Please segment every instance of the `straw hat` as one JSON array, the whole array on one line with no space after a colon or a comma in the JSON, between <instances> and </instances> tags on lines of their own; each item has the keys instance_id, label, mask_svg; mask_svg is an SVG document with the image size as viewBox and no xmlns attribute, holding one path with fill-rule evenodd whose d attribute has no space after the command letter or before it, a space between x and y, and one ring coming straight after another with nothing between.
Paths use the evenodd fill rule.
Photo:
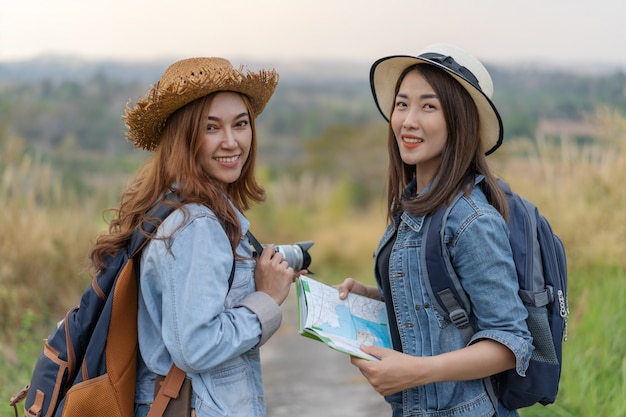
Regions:
<instances>
[{"instance_id":1,"label":"straw hat","mask_svg":"<svg viewBox=\"0 0 626 417\"><path fill-rule=\"evenodd\" d=\"M370 83L376 105L385 119L389 120L390 114L395 98L395 88L397 80L405 69L415 64L429 64L445 70L465 88L473 99L478 110L480 121L480 131L482 143L487 155L493 152L501 145L503 137L503 128L501 118L491 99L493 92L493 83L487 70L476 58L455 46L444 44L435 44L426 47L415 56L399 55L390 56L379 59L372 65L370 73Z\"/></svg>"},{"instance_id":2,"label":"straw hat","mask_svg":"<svg viewBox=\"0 0 626 417\"><path fill-rule=\"evenodd\" d=\"M261 70L257 73L247 71L243 73L243 66L236 70L227 59L213 58L189 58L174 63L165 70L159 82L151 87L148 93L133 105L132 100L127 103L125 113L122 117L128 130L125 136L138 147L151 151L158 147L164 125L168 117L178 109L195 100L211 93L219 91L230 91L244 94L249 98L253 113L252 117L256 117L262 112L278 84L278 74L273 70Z\"/></svg>"}]
</instances>

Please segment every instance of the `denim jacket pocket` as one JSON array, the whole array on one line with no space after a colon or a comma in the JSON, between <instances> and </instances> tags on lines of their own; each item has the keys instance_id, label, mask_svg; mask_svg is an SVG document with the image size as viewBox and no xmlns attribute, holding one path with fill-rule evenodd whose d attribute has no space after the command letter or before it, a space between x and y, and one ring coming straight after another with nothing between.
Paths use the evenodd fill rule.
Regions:
<instances>
[{"instance_id":1,"label":"denim jacket pocket","mask_svg":"<svg viewBox=\"0 0 626 417\"><path fill-rule=\"evenodd\" d=\"M209 372L210 378L203 378L210 390L209 396L212 397L212 401L205 401L201 398L196 398L196 411L198 415L217 415L239 416L253 416L258 415L258 408L251 380L250 369L242 358L238 357L219 366ZM232 412L237 412L237 415L233 415ZM217 411L218 407L222 411Z\"/></svg>"}]
</instances>

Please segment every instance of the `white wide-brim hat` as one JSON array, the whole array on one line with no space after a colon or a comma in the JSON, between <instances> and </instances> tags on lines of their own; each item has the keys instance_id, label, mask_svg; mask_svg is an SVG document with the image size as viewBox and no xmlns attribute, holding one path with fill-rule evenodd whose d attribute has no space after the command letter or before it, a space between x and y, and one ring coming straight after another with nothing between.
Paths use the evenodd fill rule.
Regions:
<instances>
[{"instance_id":1,"label":"white wide-brim hat","mask_svg":"<svg viewBox=\"0 0 626 417\"><path fill-rule=\"evenodd\" d=\"M382 58L378 60L372 65L370 73L370 83L375 102L383 117L388 121L395 101L395 89L397 81L405 69L415 64L425 64L432 65L446 71L466 89L474 101L479 113L481 141L486 155L493 153L502 143L503 135L503 127L501 118L491 99L493 92L493 85L491 77L485 67L473 56L455 46L446 44L434 44L426 47L415 56L401 55L395 55Z\"/></svg>"}]
</instances>

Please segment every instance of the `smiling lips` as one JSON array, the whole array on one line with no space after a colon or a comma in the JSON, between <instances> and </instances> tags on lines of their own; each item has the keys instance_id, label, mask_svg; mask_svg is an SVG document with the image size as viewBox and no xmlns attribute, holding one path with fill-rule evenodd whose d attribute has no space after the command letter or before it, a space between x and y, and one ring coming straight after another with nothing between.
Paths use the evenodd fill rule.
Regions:
<instances>
[{"instance_id":1,"label":"smiling lips","mask_svg":"<svg viewBox=\"0 0 626 417\"><path fill-rule=\"evenodd\" d=\"M423 139L412 136L402 136L402 140L403 144L406 148L414 148L418 146L420 144L424 142L424 140Z\"/></svg>"},{"instance_id":2,"label":"smiling lips","mask_svg":"<svg viewBox=\"0 0 626 417\"><path fill-rule=\"evenodd\" d=\"M236 165L241 155L233 155L235 156L221 157L214 157L214 160L223 165L229 166L233 166Z\"/></svg>"}]
</instances>

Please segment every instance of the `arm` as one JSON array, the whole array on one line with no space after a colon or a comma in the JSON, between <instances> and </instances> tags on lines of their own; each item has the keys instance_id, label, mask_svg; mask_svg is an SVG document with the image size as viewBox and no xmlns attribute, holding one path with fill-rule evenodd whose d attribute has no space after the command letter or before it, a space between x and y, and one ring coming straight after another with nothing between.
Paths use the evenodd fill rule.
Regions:
<instances>
[{"instance_id":1,"label":"arm","mask_svg":"<svg viewBox=\"0 0 626 417\"><path fill-rule=\"evenodd\" d=\"M455 244L450 247L453 265L470 300L476 333L472 336L469 345L488 339L507 347L513 354L516 360L515 367L518 375L524 375L533 351L532 339L526 323L527 311L518 295L519 284L508 237L508 228L500 215L490 207L464 227L452 240Z\"/></svg>"},{"instance_id":2,"label":"arm","mask_svg":"<svg viewBox=\"0 0 626 417\"><path fill-rule=\"evenodd\" d=\"M462 234L450 240L456 243L454 256L455 266L472 302L473 311L477 316L478 332L467 347L428 357L415 357L391 350L372 347L361 347L364 351L380 358L380 362L371 362L355 358L351 359L377 391L386 395L409 388L433 383L479 379L516 367L517 360L518 372L523 372L532 348L525 323L525 310L517 294L517 280L503 220L497 215L477 216L469 225L453 230L463 230Z\"/></svg>"},{"instance_id":3,"label":"arm","mask_svg":"<svg viewBox=\"0 0 626 417\"><path fill-rule=\"evenodd\" d=\"M266 335L271 335L279 325L282 314L276 300L270 295L261 291L254 291L254 274L255 262L251 260L238 261L233 291L242 292L242 299L234 306L226 309L225 302L229 289L228 279L233 265L233 256L229 241L219 221L211 216L198 216L176 231L170 245L165 241L153 241L159 251L147 253L142 274L149 273L151 278L142 281L150 301L156 304L154 310L161 311L160 318L154 317L159 326L162 340L175 363L187 372L201 373L258 345ZM170 220L176 225L176 217Z\"/></svg>"},{"instance_id":4,"label":"arm","mask_svg":"<svg viewBox=\"0 0 626 417\"><path fill-rule=\"evenodd\" d=\"M389 395L410 388L432 383L478 379L515 367L515 357L509 349L500 343L485 339L477 342L465 348L431 357L417 357L404 354L390 349L386 349L373 346L362 346L361 349L367 353L380 358L380 361L372 361L351 357L352 364L356 366L376 390L382 395Z\"/></svg>"},{"instance_id":5,"label":"arm","mask_svg":"<svg viewBox=\"0 0 626 417\"><path fill-rule=\"evenodd\" d=\"M267 245L257 260L254 275L255 283L257 291L248 295L237 305L245 307L255 313L261 325L261 336L256 348L262 345L279 329L282 319L282 311L278 306L282 304L286 298L290 289L291 284L295 279L296 275L280 253L276 253L273 246Z\"/></svg>"}]
</instances>

